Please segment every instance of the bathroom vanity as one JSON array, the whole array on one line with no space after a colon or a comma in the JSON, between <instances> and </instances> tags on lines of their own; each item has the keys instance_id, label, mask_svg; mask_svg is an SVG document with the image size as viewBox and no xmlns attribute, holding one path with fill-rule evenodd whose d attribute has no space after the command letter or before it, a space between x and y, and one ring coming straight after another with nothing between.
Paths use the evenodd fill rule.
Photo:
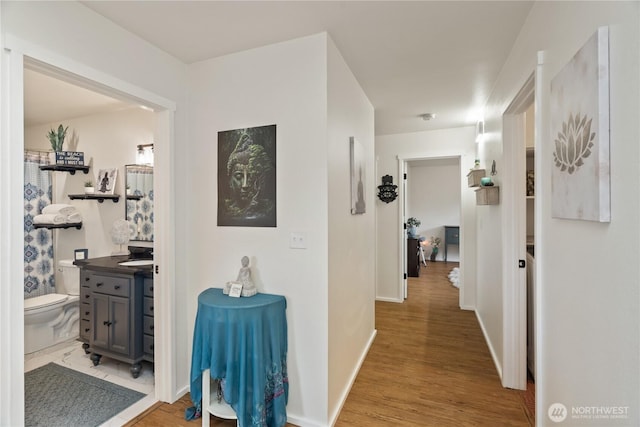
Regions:
<instances>
[{"instance_id":1,"label":"bathroom vanity","mask_svg":"<svg viewBox=\"0 0 640 427\"><path fill-rule=\"evenodd\" d=\"M153 331L154 327L153 308L153 265L119 265L128 260L128 256L112 256L74 261L80 269L80 328L79 335L86 353L90 354L94 365L99 365L102 355L131 364L130 371L133 377L137 378L141 372L141 360L153 361Z\"/></svg>"}]
</instances>

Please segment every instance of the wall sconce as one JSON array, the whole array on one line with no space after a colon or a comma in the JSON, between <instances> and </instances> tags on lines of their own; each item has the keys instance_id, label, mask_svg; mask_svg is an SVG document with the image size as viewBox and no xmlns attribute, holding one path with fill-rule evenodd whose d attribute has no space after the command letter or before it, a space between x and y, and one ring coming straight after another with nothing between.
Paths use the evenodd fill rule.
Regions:
<instances>
[{"instance_id":1,"label":"wall sconce","mask_svg":"<svg viewBox=\"0 0 640 427\"><path fill-rule=\"evenodd\" d=\"M484 120L483 122L482 120L477 122L476 131L476 143L480 143L483 142L484 138Z\"/></svg>"},{"instance_id":2,"label":"wall sconce","mask_svg":"<svg viewBox=\"0 0 640 427\"><path fill-rule=\"evenodd\" d=\"M142 144L138 145L137 144L136 164L145 165L153 165L154 161L154 154L153 150L154 144Z\"/></svg>"},{"instance_id":3,"label":"wall sconce","mask_svg":"<svg viewBox=\"0 0 640 427\"><path fill-rule=\"evenodd\" d=\"M393 177L389 175L382 176L382 185L378 185L378 196L380 200L386 203L390 203L396 199L398 195L397 190L397 185L393 185Z\"/></svg>"}]
</instances>

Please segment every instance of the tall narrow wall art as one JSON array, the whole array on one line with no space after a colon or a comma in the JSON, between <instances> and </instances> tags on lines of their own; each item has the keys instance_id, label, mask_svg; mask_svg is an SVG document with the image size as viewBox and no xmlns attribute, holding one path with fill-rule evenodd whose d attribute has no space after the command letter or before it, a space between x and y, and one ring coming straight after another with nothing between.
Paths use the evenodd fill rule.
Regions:
<instances>
[{"instance_id":1,"label":"tall narrow wall art","mask_svg":"<svg viewBox=\"0 0 640 427\"><path fill-rule=\"evenodd\" d=\"M217 226L276 227L276 124L258 127L248 128L218 132L218 205Z\"/></svg>"},{"instance_id":2,"label":"tall narrow wall art","mask_svg":"<svg viewBox=\"0 0 640 427\"><path fill-rule=\"evenodd\" d=\"M608 27L601 27L573 57L551 82L551 141L553 149L552 165L552 216L556 218L610 222L610 206L609 122L609 44Z\"/></svg>"}]
</instances>

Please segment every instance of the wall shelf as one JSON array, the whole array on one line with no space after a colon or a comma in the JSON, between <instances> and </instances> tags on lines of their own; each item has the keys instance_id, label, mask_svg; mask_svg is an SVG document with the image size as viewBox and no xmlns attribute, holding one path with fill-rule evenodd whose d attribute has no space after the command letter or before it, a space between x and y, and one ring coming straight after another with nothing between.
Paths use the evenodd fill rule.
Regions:
<instances>
[{"instance_id":1,"label":"wall shelf","mask_svg":"<svg viewBox=\"0 0 640 427\"><path fill-rule=\"evenodd\" d=\"M78 229L78 230L82 228L82 222L78 223L74 223L56 224L32 224L35 229L43 228L50 229L63 229L74 228Z\"/></svg>"},{"instance_id":2,"label":"wall shelf","mask_svg":"<svg viewBox=\"0 0 640 427\"><path fill-rule=\"evenodd\" d=\"M476 190L476 205L499 205L499 186L482 186Z\"/></svg>"},{"instance_id":3,"label":"wall shelf","mask_svg":"<svg viewBox=\"0 0 640 427\"><path fill-rule=\"evenodd\" d=\"M486 176L486 170L484 169L473 169L467 174L468 182L468 187L478 187L481 185L480 182L481 178Z\"/></svg>"},{"instance_id":4,"label":"wall shelf","mask_svg":"<svg viewBox=\"0 0 640 427\"><path fill-rule=\"evenodd\" d=\"M88 174L90 166L84 166L62 165L43 165L39 167L41 170L58 171L68 172L72 175L75 175L76 171L82 171L84 174Z\"/></svg>"},{"instance_id":5,"label":"wall shelf","mask_svg":"<svg viewBox=\"0 0 640 427\"><path fill-rule=\"evenodd\" d=\"M113 195L109 194L69 194L68 197L72 200L96 200L100 203L102 203L106 200L111 200L115 203L119 202L120 195L114 194Z\"/></svg>"}]
</instances>

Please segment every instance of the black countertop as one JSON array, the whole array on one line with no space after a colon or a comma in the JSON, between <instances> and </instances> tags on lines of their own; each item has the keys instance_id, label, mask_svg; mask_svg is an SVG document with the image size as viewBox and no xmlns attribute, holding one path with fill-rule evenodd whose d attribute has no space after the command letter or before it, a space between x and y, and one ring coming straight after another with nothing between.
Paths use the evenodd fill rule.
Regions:
<instances>
[{"instance_id":1,"label":"black countertop","mask_svg":"<svg viewBox=\"0 0 640 427\"><path fill-rule=\"evenodd\" d=\"M125 274L140 274L146 277L153 277L153 265L135 266L123 266L118 263L129 260L144 259L142 258L132 258L126 255L124 256L112 256L95 258L91 258L83 260L78 260L74 261L74 264L81 268L86 268L91 270Z\"/></svg>"}]
</instances>

